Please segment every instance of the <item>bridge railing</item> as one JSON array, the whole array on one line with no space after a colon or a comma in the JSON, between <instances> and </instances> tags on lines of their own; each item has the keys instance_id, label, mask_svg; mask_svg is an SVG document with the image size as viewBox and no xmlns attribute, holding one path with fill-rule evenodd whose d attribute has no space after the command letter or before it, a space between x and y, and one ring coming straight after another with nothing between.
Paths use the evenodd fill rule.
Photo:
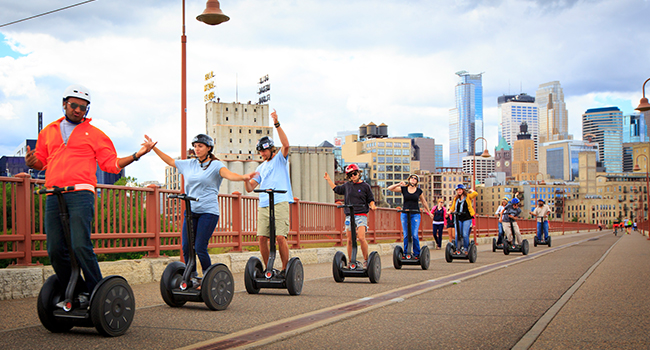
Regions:
<instances>
[{"instance_id":1,"label":"bridge railing","mask_svg":"<svg viewBox=\"0 0 650 350\"><path fill-rule=\"evenodd\" d=\"M162 189L155 186L141 187L98 185L95 197L95 213L91 237L96 254L139 252L149 257L158 257L166 251L180 251L184 209L179 199L171 199L167 196L180 191ZM47 256L46 238L43 227L45 204L45 195L32 194L37 187L44 185L44 181L31 179L27 174L19 174L14 177L0 177L0 194L3 200L0 204L0 259L16 259L17 265L32 265L35 258ZM290 227L288 242L295 249L320 245L343 246L346 242L343 209L337 208L335 203L318 203L297 200L290 207ZM258 198L235 193L219 195L220 217L218 224L209 242L209 248L225 248L238 251L257 245L257 214ZM366 236L370 243L397 242L402 241L402 233L399 210L387 208L379 208L368 214L369 227ZM497 219L493 217L477 217L475 231L481 237L497 235ZM432 237L432 221L424 214L419 231L419 237ZM596 225L576 223L565 223L564 228L570 231L596 229ZM536 221L523 219L518 221L523 232L527 233L536 231ZM562 230L561 223L553 221L549 226L552 231Z\"/></svg>"}]
</instances>

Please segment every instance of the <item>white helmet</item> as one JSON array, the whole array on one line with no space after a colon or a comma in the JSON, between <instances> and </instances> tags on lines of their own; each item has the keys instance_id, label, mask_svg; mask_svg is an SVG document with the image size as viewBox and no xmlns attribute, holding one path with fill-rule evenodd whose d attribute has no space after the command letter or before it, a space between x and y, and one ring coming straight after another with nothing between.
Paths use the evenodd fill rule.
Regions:
<instances>
[{"instance_id":1,"label":"white helmet","mask_svg":"<svg viewBox=\"0 0 650 350\"><path fill-rule=\"evenodd\" d=\"M91 97L89 91L86 87L76 84L74 84L67 87L63 95L63 98L64 102L67 98L72 97L73 97L85 100L86 101L87 101L89 105L91 102Z\"/></svg>"}]
</instances>

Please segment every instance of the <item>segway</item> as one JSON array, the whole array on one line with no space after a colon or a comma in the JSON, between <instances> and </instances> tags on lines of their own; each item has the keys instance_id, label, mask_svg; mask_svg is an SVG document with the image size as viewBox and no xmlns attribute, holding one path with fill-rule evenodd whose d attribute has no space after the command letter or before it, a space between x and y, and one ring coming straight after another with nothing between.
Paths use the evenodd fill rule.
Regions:
<instances>
[{"instance_id":1,"label":"segway","mask_svg":"<svg viewBox=\"0 0 650 350\"><path fill-rule=\"evenodd\" d=\"M246 289L249 294L257 294L263 288L287 289L290 295L300 295L302 290L303 285L304 273L302 263L298 257L291 258L288 262L285 275L281 274L278 270L273 268L276 254L276 231L274 207L274 193L286 193L286 190L263 189L255 189L254 191L260 193L260 192L269 194L269 216L270 224L269 233L270 248L266 271L263 267L261 260L256 257L251 257L248 261L245 268L245 285Z\"/></svg>"},{"instance_id":2,"label":"segway","mask_svg":"<svg viewBox=\"0 0 650 350\"><path fill-rule=\"evenodd\" d=\"M196 270L196 255L195 244L196 234L193 224L192 218L191 201L199 200L184 194L172 194L168 198L177 198L185 202L185 222L187 227L189 254L187 265L179 261L172 262L165 268L160 281L160 289L161 295L166 304L172 307L181 307L187 302L204 302L210 310L225 310L231 302L234 295L234 279L228 267L221 263L212 264L203 274L203 278L192 276Z\"/></svg>"},{"instance_id":3,"label":"segway","mask_svg":"<svg viewBox=\"0 0 650 350\"><path fill-rule=\"evenodd\" d=\"M456 259L463 260L469 260L470 263L475 263L477 256L477 249L474 241L470 239L470 242L467 253L461 250L457 252L454 242L448 242L445 249L445 260L449 263ZM456 214L453 214L456 233L456 237L460 248L464 245L464 239L462 233L458 229L458 222Z\"/></svg>"},{"instance_id":4,"label":"segway","mask_svg":"<svg viewBox=\"0 0 650 350\"><path fill-rule=\"evenodd\" d=\"M492 251L495 252L497 251L495 250L502 250L503 248L504 232L501 232L501 230L498 234L498 239L493 237L492 242ZM501 243L498 242L501 241Z\"/></svg>"},{"instance_id":5,"label":"segway","mask_svg":"<svg viewBox=\"0 0 650 350\"><path fill-rule=\"evenodd\" d=\"M534 246L536 247L539 245L546 245L551 248L551 239L552 241L550 234L546 240L545 241L543 237L538 238L537 236L543 236L544 226L545 220L543 216L542 218L541 225L542 229L541 232L537 232L537 233L534 238Z\"/></svg>"},{"instance_id":6,"label":"segway","mask_svg":"<svg viewBox=\"0 0 650 350\"><path fill-rule=\"evenodd\" d=\"M516 239L515 235L514 226L512 221L510 221L510 225L512 234L512 238L513 242L511 243L508 242L507 238L504 237L503 244L503 249L504 255L508 255L512 252L520 252L524 255L527 255L529 251L529 244L527 239L523 239L521 245L516 244L514 243Z\"/></svg>"},{"instance_id":7,"label":"segway","mask_svg":"<svg viewBox=\"0 0 650 350\"><path fill-rule=\"evenodd\" d=\"M407 236L407 250L405 253L401 245L395 246L393 254L393 265L395 269L401 269L402 265L420 265L423 270L428 270L430 263L430 254L428 246L422 246L419 257L415 257L412 252L413 248L413 234L419 234L416 232L412 232L411 225L411 215L420 213L419 209L404 209L399 212L407 213L407 227L408 231Z\"/></svg>"},{"instance_id":8,"label":"segway","mask_svg":"<svg viewBox=\"0 0 650 350\"><path fill-rule=\"evenodd\" d=\"M65 238L71 265L71 275L67 286L63 286L56 275L51 276L46 280L39 293L37 301L37 307L39 319L45 328L54 333L68 332L73 327L95 327L100 334L113 337L123 335L129 328L133 320L135 312L135 301L133 292L127 281L122 276L108 276L99 281L89 296L85 283L80 275L81 269L77 262L71 243L69 215L63 192L76 190L74 185L62 188L56 187L52 189L38 189L34 194L52 194L57 197L60 214L59 215Z\"/></svg>"},{"instance_id":9,"label":"segway","mask_svg":"<svg viewBox=\"0 0 650 350\"><path fill-rule=\"evenodd\" d=\"M343 252L337 251L333 260L332 268L334 280L338 283L343 282L346 277L359 277L363 278L368 277L371 283L376 283L379 281L381 274L381 262L379 254L375 251L370 253L368 259L368 265L365 269L362 263L356 260L357 254L357 247L356 224L354 214L354 205L339 205L338 208L349 208L351 242L352 244L352 251L349 264L347 264L346 256Z\"/></svg>"}]
</instances>

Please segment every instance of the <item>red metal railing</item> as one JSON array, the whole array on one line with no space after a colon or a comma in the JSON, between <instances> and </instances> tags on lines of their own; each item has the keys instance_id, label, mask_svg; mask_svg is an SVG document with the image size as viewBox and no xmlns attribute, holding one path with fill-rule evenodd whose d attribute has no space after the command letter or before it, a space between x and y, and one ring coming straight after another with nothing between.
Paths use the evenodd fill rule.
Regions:
<instances>
[{"instance_id":1,"label":"red metal railing","mask_svg":"<svg viewBox=\"0 0 650 350\"><path fill-rule=\"evenodd\" d=\"M92 237L96 254L135 252L145 253L149 257L161 256L161 251L180 250L183 215L180 200L166 198L177 191L163 189L153 186L144 188L106 185L99 185L95 198L95 214ZM14 177L0 177L0 193L3 199L0 205L2 211L0 227L0 259L16 259L18 265L31 265L34 258L47 256L46 237L43 231L44 195L33 195L35 188L44 184L44 180L34 180L25 174L19 174ZM288 241L293 249L315 244L329 244L340 246L345 244L343 211L334 204L309 202L297 200L290 207L290 229ZM229 248L235 251L241 251L251 246L257 246L256 228L258 198L234 193L229 195L219 195L221 215L216 229L209 242L209 248ZM402 238L399 212L395 209L379 208L369 213L369 228L366 235L369 243L390 242L399 242ZM497 219L493 217L476 217L476 236L494 236L497 232ZM432 221L426 217L422 221L419 232L420 237L432 238ZM567 222L563 228L568 231L597 229L597 225ZM535 220L518 220L523 233L536 232ZM562 223L553 221L550 225L551 231L562 231Z\"/></svg>"}]
</instances>

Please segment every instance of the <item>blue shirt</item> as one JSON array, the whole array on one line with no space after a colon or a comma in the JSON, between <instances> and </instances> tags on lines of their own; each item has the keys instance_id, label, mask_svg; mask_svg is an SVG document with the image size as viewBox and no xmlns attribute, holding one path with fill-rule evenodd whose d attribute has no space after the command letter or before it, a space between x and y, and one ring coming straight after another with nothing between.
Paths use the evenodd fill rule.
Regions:
<instances>
[{"instance_id":1,"label":"blue shirt","mask_svg":"<svg viewBox=\"0 0 650 350\"><path fill-rule=\"evenodd\" d=\"M192 213L201 214L209 214L220 215L218 200L219 189L223 179L220 174L220 169L224 167L223 163L217 160L212 160L208 168L204 170L197 159L189 159L185 160L175 160L175 165L179 172L184 176L185 188L185 193L189 196L197 198L200 200L191 202Z\"/></svg>"},{"instance_id":2,"label":"blue shirt","mask_svg":"<svg viewBox=\"0 0 650 350\"><path fill-rule=\"evenodd\" d=\"M285 202L293 203L293 197L290 179L288 158L283 156L282 152L280 149L271 160L265 161L257 167L256 171L260 174L254 177L254 179L259 185L259 189L267 189L286 190L286 193L274 193L274 204ZM259 200L259 207L265 207L269 206L269 196L265 193L260 193Z\"/></svg>"}]
</instances>

